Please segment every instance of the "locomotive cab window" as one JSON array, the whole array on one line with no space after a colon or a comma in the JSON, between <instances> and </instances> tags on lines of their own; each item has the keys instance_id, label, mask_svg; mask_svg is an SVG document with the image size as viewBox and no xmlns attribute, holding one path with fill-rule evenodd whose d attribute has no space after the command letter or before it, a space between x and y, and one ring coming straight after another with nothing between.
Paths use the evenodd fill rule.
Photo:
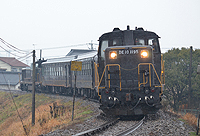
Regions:
<instances>
[{"instance_id":1,"label":"locomotive cab window","mask_svg":"<svg viewBox=\"0 0 200 136\"><path fill-rule=\"evenodd\" d=\"M121 46L122 44L122 40L120 39L114 39L112 45L115 46Z\"/></svg>"},{"instance_id":2,"label":"locomotive cab window","mask_svg":"<svg viewBox=\"0 0 200 136\"><path fill-rule=\"evenodd\" d=\"M154 52L157 52L158 50L158 43L157 39L153 38L154 39L149 39L148 41L148 45L152 46Z\"/></svg>"},{"instance_id":3,"label":"locomotive cab window","mask_svg":"<svg viewBox=\"0 0 200 136\"><path fill-rule=\"evenodd\" d=\"M143 39L136 38L135 41L135 45L145 45L145 40Z\"/></svg>"},{"instance_id":4,"label":"locomotive cab window","mask_svg":"<svg viewBox=\"0 0 200 136\"><path fill-rule=\"evenodd\" d=\"M101 59L102 57L104 61L105 59L104 50L105 52L105 50L108 46L108 41L106 40L107 41L102 41L101 46Z\"/></svg>"}]
</instances>

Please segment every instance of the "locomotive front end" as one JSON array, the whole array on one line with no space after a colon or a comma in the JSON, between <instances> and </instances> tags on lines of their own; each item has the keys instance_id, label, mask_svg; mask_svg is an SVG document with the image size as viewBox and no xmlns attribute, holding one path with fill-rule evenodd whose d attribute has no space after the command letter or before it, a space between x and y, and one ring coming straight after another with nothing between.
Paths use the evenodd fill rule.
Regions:
<instances>
[{"instance_id":1,"label":"locomotive front end","mask_svg":"<svg viewBox=\"0 0 200 136\"><path fill-rule=\"evenodd\" d=\"M161 106L161 99L163 88L163 75L164 63L162 63L162 60L159 42L158 38L161 38L155 33L150 31L146 31L142 28L137 28L137 26L135 30L130 30L130 27L127 27L127 30L121 30L118 28L114 28L112 32L105 33L99 38L98 61L98 73L99 77L98 84L98 94L100 98L101 103L100 108L104 113L109 115L124 116L131 116L140 115L153 114L157 112Z\"/></svg>"},{"instance_id":2,"label":"locomotive front end","mask_svg":"<svg viewBox=\"0 0 200 136\"><path fill-rule=\"evenodd\" d=\"M101 102L102 104L100 108L107 114L118 115L143 115L149 113L154 113L156 112L155 108L159 109L161 105L160 104L160 99L159 95L160 93L160 89L155 87L154 83L155 73L153 63L153 48L149 46L117 46L111 47L106 48L105 53L105 66L103 75L105 79L105 88L101 88L101 98L102 96Z\"/></svg>"}]
</instances>

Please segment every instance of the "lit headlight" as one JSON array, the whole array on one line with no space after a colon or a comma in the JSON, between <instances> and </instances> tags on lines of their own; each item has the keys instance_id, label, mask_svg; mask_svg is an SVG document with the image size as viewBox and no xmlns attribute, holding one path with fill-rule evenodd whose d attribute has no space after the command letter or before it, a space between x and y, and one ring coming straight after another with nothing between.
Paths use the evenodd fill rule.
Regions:
<instances>
[{"instance_id":1,"label":"lit headlight","mask_svg":"<svg viewBox=\"0 0 200 136\"><path fill-rule=\"evenodd\" d=\"M142 50L141 53L141 58L148 58L149 56L149 54L147 50Z\"/></svg>"},{"instance_id":2,"label":"lit headlight","mask_svg":"<svg viewBox=\"0 0 200 136\"><path fill-rule=\"evenodd\" d=\"M110 54L110 59L117 59L117 52L115 51L111 51Z\"/></svg>"}]
</instances>

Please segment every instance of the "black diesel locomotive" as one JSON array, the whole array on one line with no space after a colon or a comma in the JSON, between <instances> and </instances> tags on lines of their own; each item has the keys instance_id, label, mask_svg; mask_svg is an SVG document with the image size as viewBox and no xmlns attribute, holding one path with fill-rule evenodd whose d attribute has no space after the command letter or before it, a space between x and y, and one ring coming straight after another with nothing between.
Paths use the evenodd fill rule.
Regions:
<instances>
[{"instance_id":1,"label":"black diesel locomotive","mask_svg":"<svg viewBox=\"0 0 200 136\"><path fill-rule=\"evenodd\" d=\"M161 102L162 88L164 83L162 79L163 68L163 64L161 60L161 53L158 38L160 37L153 32L148 31L144 31L143 28L137 28L134 30L130 30L128 25L127 30L123 31L118 28L114 28L112 32L103 34L99 39L98 62L98 71L100 78L98 90L101 102L100 108L107 114L122 115L135 115L152 114L156 113L161 106Z\"/></svg>"},{"instance_id":2,"label":"black diesel locomotive","mask_svg":"<svg viewBox=\"0 0 200 136\"><path fill-rule=\"evenodd\" d=\"M164 66L163 63L159 43L159 36L153 32L143 30L143 28L137 28L134 30L130 30L128 25L126 30L121 30L116 28L111 32L103 34L99 39L99 46L98 51L91 50L88 52L83 53L79 52L80 53L75 52L63 58L59 58L43 62L38 69L36 86L36 91L48 93L56 93L68 95L72 95L74 87L74 71L71 71L71 61L82 61L82 71L77 72L76 94L77 95L100 100L100 108L105 114L112 115L123 115L127 116L151 114L156 113L161 106L161 99L164 81L162 79ZM22 74L21 89L24 90L31 90L30 74L26 74L29 70L24 70ZM26 75L29 75L28 79Z\"/></svg>"}]
</instances>

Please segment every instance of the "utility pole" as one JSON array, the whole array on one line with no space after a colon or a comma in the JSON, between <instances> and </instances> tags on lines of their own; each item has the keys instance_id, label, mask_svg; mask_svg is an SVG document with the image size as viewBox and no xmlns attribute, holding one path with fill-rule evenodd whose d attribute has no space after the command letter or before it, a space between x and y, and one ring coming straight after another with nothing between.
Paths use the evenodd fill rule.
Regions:
<instances>
[{"instance_id":1,"label":"utility pole","mask_svg":"<svg viewBox=\"0 0 200 136\"><path fill-rule=\"evenodd\" d=\"M75 100L76 86L76 81L77 71L73 71L75 72L75 81L74 86L73 99L73 103L72 116L72 122L74 118L74 112Z\"/></svg>"},{"instance_id":2,"label":"utility pole","mask_svg":"<svg viewBox=\"0 0 200 136\"><path fill-rule=\"evenodd\" d=\"M91 43L88 44L92 46L91 47L90 50L94 50L92 40Z\"/></svg>"},{"instance_id":3,"label":"utility pole","mask_svg":"<svg viewBox=\"0 0 200 136\"><path fill-rule=\"evenodd\" d=\"M191 102L192 98L191 100L192 95L191 97L192 91L191 93L192 90L191 85L191 81L192 67L192 46L190 46L190 58L189 71L189 108L191 108Z\"/></svg>"},{"instance_id":4,"label":"utility pole","mask_svg":"<svg viewBox=\"0 0 200 136\"><path fill-rule=\"evenodd\" d=\"M36 73L35 66L35 50L33 50L33 64L32 79L32 126L36 125L35 124L35 71Z\"/></svg>"}]
</instances>

